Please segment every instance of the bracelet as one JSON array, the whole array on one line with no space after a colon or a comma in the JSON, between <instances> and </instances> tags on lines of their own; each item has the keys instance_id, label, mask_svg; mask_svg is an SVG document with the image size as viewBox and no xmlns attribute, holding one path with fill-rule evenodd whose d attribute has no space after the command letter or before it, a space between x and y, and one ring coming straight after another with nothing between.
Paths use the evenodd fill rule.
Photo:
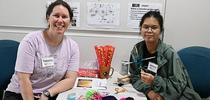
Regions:
<instances>
[{"instance_id":1,"label":"bracelet","mask_svg":"<svg viewBox=\"0 0 210 100\"><path fill-rule=\"evenodd\" d=\"M43 93L43 95L49 98L51 98L50 92L48 90L44 90Z\"/></svg>"}]
</instances>

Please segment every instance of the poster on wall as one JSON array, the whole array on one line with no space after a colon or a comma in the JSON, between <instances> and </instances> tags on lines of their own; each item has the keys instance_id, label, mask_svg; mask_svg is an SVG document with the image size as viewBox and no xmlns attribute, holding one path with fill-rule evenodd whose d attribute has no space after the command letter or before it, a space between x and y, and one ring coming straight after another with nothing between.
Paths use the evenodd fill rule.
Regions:
<instances>
[{"instance_id":1,"label":"poster on wall","mask_svg":"<svg viewBox=\"0 0 210 100\"><path fill-rule=\"evenodd\" d=\"M76 27L80 27L80 3L78 2L68 2L70 6L73 11L73 16L71 24L71 26Z\"/></svg>"},{"instance_id":2,"label":"poster on wall","mask_svg":"<svg viewBox=\"0 0 210 100\"><path fill-rule=\"evenodd\" d=\"M113 28L115 26L119 26L120 24L120 3L108 3L92 2L87 2L87 6L88 10L87 15L87 24L90 26L98 26L106 28Z\"/></svg>"},{"instance_id":3,"label":"poster on wall","mask_svg":"<svg viewBox=\"0 0 210 100\"><path fill-rule=\"evenodd\" d=\"M127 25L129 28L138 29L139 27L139 23L143 15L147 12L151 10L159 10L161 13L162 9L162 4L160 3L146 3L134 2L130 2L128 5L128 16Z\"/></svg>"}]
</instances>

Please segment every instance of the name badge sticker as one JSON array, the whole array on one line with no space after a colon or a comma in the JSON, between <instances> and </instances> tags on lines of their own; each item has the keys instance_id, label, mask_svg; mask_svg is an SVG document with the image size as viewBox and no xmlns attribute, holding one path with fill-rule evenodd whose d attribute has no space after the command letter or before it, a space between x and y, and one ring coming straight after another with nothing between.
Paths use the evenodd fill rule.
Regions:
<instances>
[{"instance_id":1,"label":"name badge sticker","mask_svg":"<svg viewBox=\"0 0 210 100\"><path fill-rule=\"evenodd\" d=\"M53 67L54 65L54 57L44 57L40 60L42 60L42 66L43 68L48 67Z\"/></svg>"},{"instance_id":2,"label":"name badge sticker","mask_svg":"<svg viewBox=\"0 0 210 100\"><path fill-rule=\"evenodd\" d=\"M148 68L147 69L155 73L157 73L158 65L154 63L150 62L149 61Z\"/></svg>"}]
</instances>

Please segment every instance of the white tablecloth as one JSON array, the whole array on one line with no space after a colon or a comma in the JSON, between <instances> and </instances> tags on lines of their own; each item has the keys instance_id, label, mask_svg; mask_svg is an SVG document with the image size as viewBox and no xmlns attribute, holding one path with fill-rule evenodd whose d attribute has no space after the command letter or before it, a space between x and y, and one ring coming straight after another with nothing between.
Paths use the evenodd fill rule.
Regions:
<instances>
[{"instance_id":1,"label":"white tablecloth","mask_svg":"<svg viewBox=\"0 0 210 100\"><path fill-rule=\"evenodd\" d=\"M123 85L122 87L128 90L128 91L116 94L115 95L115 91L114 89L120 86L117 85L113 83L117 82L116 81L118 76L119 77L121 75L115 72L112 77L107 80L107 89L100 90L96 90L100 93L101 92L105 92L110 94L108 95L112 95L114 96L118 99L122 98L123 97L133 97L134 99L135 100L147 100L144 94L137 91L133 88L131 84ZM57 100L67 100L68 94L75 93L76 93L76 100L80 97L78 96L84 95L84 97L88 89L91 89L89 88L80 88L76 87L70 90L59 94L57 98Z\"/></svg>"}]
</instances>

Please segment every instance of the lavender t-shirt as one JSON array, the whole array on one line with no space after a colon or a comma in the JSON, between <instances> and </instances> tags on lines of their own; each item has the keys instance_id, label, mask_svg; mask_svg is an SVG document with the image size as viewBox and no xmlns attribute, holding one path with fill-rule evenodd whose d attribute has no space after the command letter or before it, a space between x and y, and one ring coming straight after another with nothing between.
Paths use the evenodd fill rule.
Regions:
<instances>
[{"instance_id":1,"label":"lavender t-shirt","mask_svg":"<svg viewBox=\"0 0 210 100\"><path fill-rule=\"evenodd\" d=\"M34 93L41 93L42 91L47 89L51 87L64 78L66 72L71 71L75 71L77 72L79 68L79 49L77 43L70 38L71 37L64 36L62 43L57 47L53 47L47 44L43 36L43 31L36 31L26 35L21 42L19 46L16 63L14 76L13 74L11 81L11 82L8 86L7 91L11 91L13 92L20 93L20 86L18 82L17 72L19 72L30 73L31 75L30 79L32 84L33 92ZM43 67L43 58L53 58L53 66Z\"/></svg>"}]
</instances>

